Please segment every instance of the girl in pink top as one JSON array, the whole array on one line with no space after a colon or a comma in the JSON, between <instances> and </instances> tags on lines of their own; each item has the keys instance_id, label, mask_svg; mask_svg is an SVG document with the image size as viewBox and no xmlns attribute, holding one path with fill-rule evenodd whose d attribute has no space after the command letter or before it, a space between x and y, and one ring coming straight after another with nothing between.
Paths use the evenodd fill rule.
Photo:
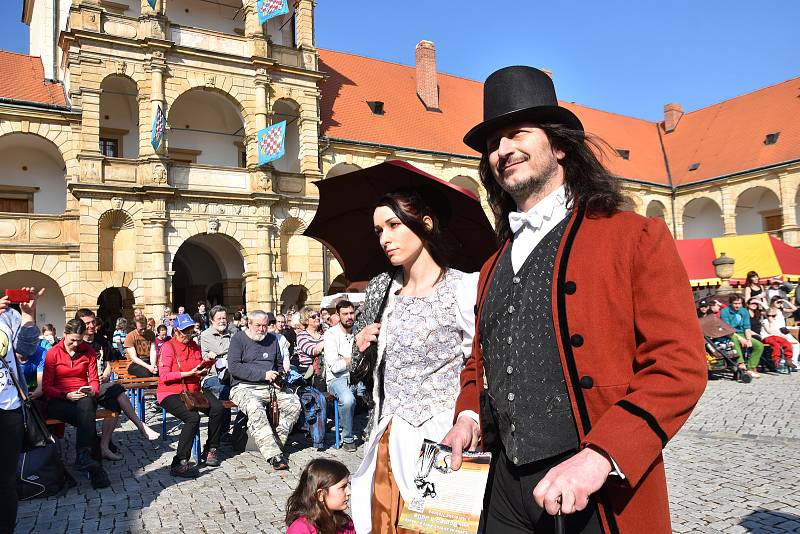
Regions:
<instances>
[{"instance_id":1,"label":"girl in pink top","mask_svg":"<svg viewBox=\"0 0 800 534\"><path fill-rule=\"evenodd\" d=\"M302 472L298 486L288 500L286 522L288 526L287 534L356 534L351 518L345 511L349 505L350 488L348 468L340 462L324 458L318 458L311 461Z\"/></svg>"}]
</instances>

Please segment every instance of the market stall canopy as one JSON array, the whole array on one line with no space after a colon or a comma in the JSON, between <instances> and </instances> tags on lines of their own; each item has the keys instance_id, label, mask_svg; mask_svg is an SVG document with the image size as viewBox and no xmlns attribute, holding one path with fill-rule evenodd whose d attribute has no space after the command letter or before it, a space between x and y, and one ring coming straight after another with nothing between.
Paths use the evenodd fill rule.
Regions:
<instances>
[{"instance_id":1,"label":"market stall canopy","mask_svg":"<svg viewBox=\"0 0 800 534\"><path fill-rule=\"evenodd\" d=\"M676 240L678 251L689 276L691 285L695 287L719 285L721 281L716 275L712 262L723 253L735 260L734 273L729 283L736 285L743 285L747 272L752 270L758 273L762 283L773 277L778 277L785 281L800 282L800 251L778 239L765 233L751 235L689 240Z\"/></svg>"}]
</instances>

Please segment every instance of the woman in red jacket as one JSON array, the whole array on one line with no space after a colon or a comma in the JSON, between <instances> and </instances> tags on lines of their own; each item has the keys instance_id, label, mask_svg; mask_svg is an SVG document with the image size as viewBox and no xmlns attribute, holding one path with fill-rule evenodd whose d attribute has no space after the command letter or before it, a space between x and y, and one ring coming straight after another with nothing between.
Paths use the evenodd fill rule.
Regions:
<instances>
[{"instance_id":1,"label":"woman in red jacket","mask_svg":"<svg viewBox=\"0 0 800 534\"><path fill-rule=\"evenodd\" d=\"M204 361L199 346L192 339L196 322L187 314L181 314L174 321L172 339L162 345L159 362L159 381L157 389L157 401L168 412L184 422L180 436L177 451L170 470L174 476L187 477L195 477L199 475L198 467L189 464L192 443L200 423L200 416L198 412L187 409L180 395L184 388L190 392L199 392L201 379L213 364L213 360ZM221 436L222 420L224 408L219 399L207 390L204 393L209 402L209 411L208 436L201 461L209 466L217 466L221 463L217 453Z\"/></svg>"},{"instance_id":2,"label":"woman in red jacket","mask_svg":"<svg viewBox=\"0 0 800 534\"><path fill-rule=\"evenodd\" d=\"M86 327L82 320L74 319L67 322L64 331L64 338L47 352L42 379L42 390L47 400L47 408L48 416L68 423L76 427L76 469L87 470L98 465L91 455L92 446L96 438L95 423L99 385L96 354L92 347L82 339Z\"/></svg>"}]
</instances>

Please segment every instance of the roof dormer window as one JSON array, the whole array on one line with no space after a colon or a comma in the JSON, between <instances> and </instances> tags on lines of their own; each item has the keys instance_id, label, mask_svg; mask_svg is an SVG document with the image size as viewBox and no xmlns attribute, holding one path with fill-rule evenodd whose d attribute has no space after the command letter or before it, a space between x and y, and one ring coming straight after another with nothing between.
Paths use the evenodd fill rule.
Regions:
<instances>
[{"instance_id":1,"label":"roof dormer window","mask_svg":"<svg viewBox=\"0 0 800 534\"><path fill-rule=\"evenodd\" d=\"M688 169L689 171L693 171L697 170L700 166L700 164L699 162L695 162L690 165Z\"/></svg>"},{"instance_id":2,"label":"roof dormer window","mask_svg":"<svg viewBox=\"0 0 800 534\"><path fill-rule=\"evenodd\" d=\"M368 106L374 115L384 115L384 102L380 101L367 101Z\"/></svg>"},{"instance_id":3,"label":"roof dormer window","mask_svg":"<svg viewBox=\"0 0 800 534\"><path fill-rule=\"evenodd\" d=\"M629 160L630 158L630 150L617 148L616 151L619 156L620 157L625 160Z\"/></svg>"},{"instance_id":4,"label":"roof dormer window","mask_svg":"<svg viewBox=\"0 0 800 534\"><path fill-rule=\"evenodd\" d=\"M780 134L780 132L772 132L774 133L770 133L766 134L764 141L763 140L764 145L772 145L776 144Z\"/></svg>"}]
</instances>

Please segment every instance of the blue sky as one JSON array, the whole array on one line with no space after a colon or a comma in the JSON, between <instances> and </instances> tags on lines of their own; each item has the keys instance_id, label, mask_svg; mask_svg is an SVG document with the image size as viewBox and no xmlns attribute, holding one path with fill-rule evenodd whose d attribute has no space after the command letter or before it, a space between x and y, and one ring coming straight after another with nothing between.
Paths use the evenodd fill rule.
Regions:
<instances>
[{"instance_id":1,"label":"blue sky","mask_svg":"<svg viewBox=\"0 0 800 534\"><path fill-rule=\"evenodd\" d=\"M435 0L404 2L365 0L317 0L316 38L318 46L413 65L415 44L423 38L436 42L438 70L481 81L493 70L510 64L527 64L552 69L560 98L613 112L656 120L661 118L664 103L680 102L688 112L762 87L800 76L800 41L797 37L797 24L800 19L800 3L796 0L774 0L765 4L744 0L663 0L659 3L624 0L545 2L533 0L480 1L474 0ZM0 48L27 53L27 27L20 22L22 0L0 1Z\"/></svg>"}]
</instances>

